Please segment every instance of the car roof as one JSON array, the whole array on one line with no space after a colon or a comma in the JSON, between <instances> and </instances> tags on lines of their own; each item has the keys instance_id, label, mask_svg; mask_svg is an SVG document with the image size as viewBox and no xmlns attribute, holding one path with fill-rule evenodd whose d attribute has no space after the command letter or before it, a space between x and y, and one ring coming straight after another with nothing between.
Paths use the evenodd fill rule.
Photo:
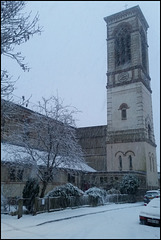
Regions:
<instances>
[{"instance_id":1,"label":"car roof","mask_svg":"<svg viewBox=\"0 0 161 240\"><path fill-rule=\"evenodd\" d=\"M159 191L157 190L150 190L145 193L155 192L159 193Z\"/></svg>"}]
</instances>

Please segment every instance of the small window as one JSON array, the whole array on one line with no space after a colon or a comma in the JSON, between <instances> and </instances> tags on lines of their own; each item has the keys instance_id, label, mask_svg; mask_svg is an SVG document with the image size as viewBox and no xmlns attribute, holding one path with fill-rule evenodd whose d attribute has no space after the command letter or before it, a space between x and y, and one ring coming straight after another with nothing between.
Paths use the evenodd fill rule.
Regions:
<instances>
[{"instance_id":1,"label":"small window","mask_svg":"<svg viewBox=\"0 0 161 240\"><path fill-rule=\"evenodd\" d=\"M103 183L101 184L106 183L107 183L107 177L100 177L100 183Z\"/></svg>"},{"instance_id":2,"label":"small window","mask_svg":"<svg viewBox=\"0 0 161 240\"><path fill-rule=\"evenodd\" d=\"M68 173L68 182L73 183L75 183L75 176Z\"/></svg>"},{"instance_id":3,"label":"small window","mask_svg":"<svg viewBox=\"0 0 161 240\"><path fill-rule=\"evenodd\" d=\"M110 177L110 183L113 183L113 177Z\"/></svg>"},{"instance_id":4,"label":"small window","mask_svg":"<svg viewBox=\"0 0 161 240\"><path fill-rule=\"evenodd\" d=\"M11 181L15 181L16 180L16 176L15 169L13 168L11 168L9 173L10 175L9 174L10 180Z\"/></svg>"},{"instance_id":5,"label":"small window","mask_svg":"<svg viewBox=\"0 0 161 240\"><path fill-rule=\"evenodd\" d=\"M119 166L121 172L122 170L122 158L123 157L119 156Z\"/></svg>"},{"instance_id":6,"label":"small window","mask_svg":"<svg viewBox=\"0 0 161 240\"><path fill-rule=\"evenodd\" d=\"M126 120L127 118L126 109L122 109L121 114L122 112L122 120Z\"/></svg>"},{"instance_id":7,"label":"small window","mask_svg":"<svg viewBox=\"0 0 161 240\"><path fill-rule=\"evenodd\" d=\"M20 169L17 171L17 180L22 181L23 179L23 174L24 170Z\"/></svg>"},{"instance_id":8,"label":"small window","mask_svg":"<svg viewBox=\"0 0 161 240\"><path fill-rule=\"evenodd\" d=\"M118 110L121 110L121 118L122 120L126 120L127 118L127 109L129 109L129 107L126 103L122 103L119 108Z\"/></svg>"},{"instance_id":9,"label":"small window","mask_svg":"<svg viewBox=\"0 0 161 240\"><path fill-rule=\"evenodd\" d=\"M107 177L104 177L104 182L107 183Z\"/></svg>"},{"instance_id":10,"label":"small window","mask_svg":"<svg viewBox=\"0 0 161 240\"><path fill-rule=\"evenodd\" d=\"M103 177L100 177L100 183L103 183Z\"/></svg>"},{"instance_id":11,"label":"small window","mask_svg":"<svg viewBox=\"0 0 161 240\"><path fill-rule=\"evenodd\" d=\"M51 182L52 182L53 178L52 172L48 171L44 171L43 178L48 181Z\"/></svg>"}]
</instances>

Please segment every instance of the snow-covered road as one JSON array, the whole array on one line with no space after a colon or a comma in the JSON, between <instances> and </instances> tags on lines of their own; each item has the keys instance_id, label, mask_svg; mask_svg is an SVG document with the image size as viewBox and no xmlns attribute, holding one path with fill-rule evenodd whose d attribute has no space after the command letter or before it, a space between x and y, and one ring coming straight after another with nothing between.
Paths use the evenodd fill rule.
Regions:
<instances>
[{"instance_id":1,"label":"snow-covered road","mask_svg":"<svg viewBox=\"0 0 161 240\"><path fill-rule=\"evenodd\" d=\"M39 214L35 216L27 215L23 215L23 217L19 219L15 216L1 215L1 239L160 239L160 228L158 227L144 226L139 224L139 213L142 207L143 207L143 203L135 203L131 204L110 204L102 206L96 207L84 207L73 209L67 209L55 212Z\"/></svg>"}]
</instances>

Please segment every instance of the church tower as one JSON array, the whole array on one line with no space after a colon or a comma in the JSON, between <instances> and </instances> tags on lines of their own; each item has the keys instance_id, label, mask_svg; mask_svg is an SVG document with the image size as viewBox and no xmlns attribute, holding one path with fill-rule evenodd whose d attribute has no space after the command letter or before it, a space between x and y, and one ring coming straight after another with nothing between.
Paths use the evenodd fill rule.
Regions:
<instances>
[{"instance_id":1,"label":"church tower","mask_svg":"<svg viewBox=\"0 0 161 240\"><path fill-rule=\"evenodd\" d=\"M145 175L146 189L157 188L158 186L156 152L156 147L154 134L151 91L149 71L148 50L147 34L148 24L139 6L136 6L104 18L107 25L107 109L107 172L121 172L119 173L130 172L137 173Z\"/></svg>"}]
</instances>

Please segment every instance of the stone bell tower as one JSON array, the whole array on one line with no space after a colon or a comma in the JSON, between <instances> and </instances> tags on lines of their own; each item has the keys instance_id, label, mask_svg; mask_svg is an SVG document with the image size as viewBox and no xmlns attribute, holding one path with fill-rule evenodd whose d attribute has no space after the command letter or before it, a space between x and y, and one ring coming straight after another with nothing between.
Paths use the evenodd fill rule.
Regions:
<instances>
[{"instance_id":1,"label":"stone bell tower","mask_svg":"<svg viewBox=\"0 0 161 240\"><path fill-rule=\"evenodd\" d=\"M148 24L139 6L136 6L106 17L104 19L107 25L107 109L107 171L112 173L116 171L120 172L136 172L145 175L145 187L149 189L158 187L156 151L156 147L154 134L151 91L149 71L148 50L147 34Z\"/></svg>"}]
</instances>

